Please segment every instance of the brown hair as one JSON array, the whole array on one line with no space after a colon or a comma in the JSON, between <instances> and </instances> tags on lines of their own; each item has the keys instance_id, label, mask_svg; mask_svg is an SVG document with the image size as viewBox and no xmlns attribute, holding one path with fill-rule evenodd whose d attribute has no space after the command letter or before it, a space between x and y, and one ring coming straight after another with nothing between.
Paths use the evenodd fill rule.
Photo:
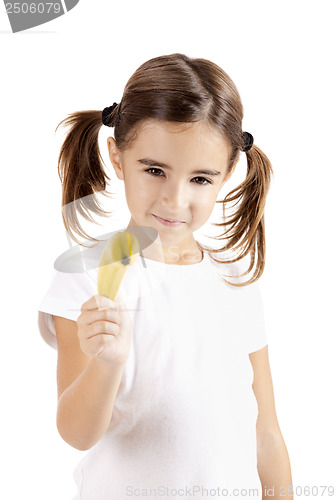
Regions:
<instances>
[{"instance_id":1,"label":"brown hair","mask_svg":"<svg viewBox=\"0 0 336 500\"><path fill-rule=\"evenodd\" d=\"M244 146L242 126L243 108L237 88L231 79L219 66L205 59L190 58L182 54L177 53L154 58L141 65L126 83L121 102L110 113L111 126L114 126L114 135L117 146L123 152L134 138L139 125L147 118L183 123L203 121L223 133L231 145L231 156L228 167L228 173L233 169ZM102 124L102 111L91 110L72 113L57 125L65 124L71 127L61 148L58 161L58 171L62 184L63 222L68 232L87 237L92 241L98 241L85 233L78 220L76 210L88 220L93 220L89 212L105 216L109 214L99 206L96 195L97 191L106 191L106 181L110 180L103 168L103 163L98 144L98 134ZM255 144L247 153L247 178L222 200L217 202L223 204L223 222L213 225L223 227L223 233L214 239L229 240L221 249L211 249L212 254L227 250L240 251L236 258L221 260L212 257L216 262L223 263L237 262L249 254L251 260L249 268L242 276L248 274L256 263L253 276L246 282L241 284L229 283L235 286L243 286L258 280L263 272L265 264L265 238L264 209L271 176L273 172L269 159ZM225 212L226 203L234 201L237 209L231 217L227 218Z\"/></svg>"}]
</instances>

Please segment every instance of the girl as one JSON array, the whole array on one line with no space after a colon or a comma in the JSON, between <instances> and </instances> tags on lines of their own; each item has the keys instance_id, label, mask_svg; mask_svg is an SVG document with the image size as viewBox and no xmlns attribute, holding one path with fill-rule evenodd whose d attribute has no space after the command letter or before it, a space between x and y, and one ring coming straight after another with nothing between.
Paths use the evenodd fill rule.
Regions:
<instances>
[{"instance_id":1,"label":"girl","mask_svg":"<svg viewBox=\"0 0 336 500\"><path fill-rule=\"evenodd\" d=\"M82 272L54 272L53 281L39 308L39 327L45 339L58 350L57 380L58 388L57 428L63 439L78 450L90 450L77 467L74 475L78 489L76 500L120 500L132 497L170 498L177 495L186 498L255 497L292 498L290 462L276 415L261 300L257 281L263 273L265 252L264 207L272 170L269 160L253 142L253 135L242 131L243 109L238 91L229 76L217 65L205 59L192 59L179 53L151 59L138 68L126 84L121 102L101 111L76 112L63 121L71 127L60 151L59 172L63 187L63 220L68 233L87 236L77 219L77 211L89 219L88 212L104 214L97 201L96 192L105 190L108 177L102 167L97 135L103 124L114 128L114 136L107 139L109 156L117 177L124 182L126 199L131 214L128 229L154 228L157 237L143 251L143 255L127 272L117 299L113 301L97 293L97 266ZM194 239L193 233L206 223L212 212L220 190L232 175L242 150L247 154L247 178L222 200L223 212L221 248L207 248ZM248 255L252 260L244 274L238 262ZM223 208L235 200L235 212L228 218ZM216 258L215 253L232 252L232 259ZM240 280L255 267L250 280ZM235 284L223 277L239 278Z\"/></svg>"}]
</instances>

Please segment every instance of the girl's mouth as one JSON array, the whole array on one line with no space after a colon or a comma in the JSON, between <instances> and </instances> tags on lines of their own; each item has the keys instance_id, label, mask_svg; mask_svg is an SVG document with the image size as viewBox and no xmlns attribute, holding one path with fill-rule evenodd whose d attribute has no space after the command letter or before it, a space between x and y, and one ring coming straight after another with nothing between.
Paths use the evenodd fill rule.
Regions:
<instances>
[{"instance_id":1,"label":"girl's mouth","mask_svg":"<svg viewBox=\"0 0 336 500\"><path fill-rule=\"evenodd\" d=\"M185 222L180 221L168 220L160 217L153 214L152 214L160 223L166 226L178 226L184 223Z\"/></svg>"}]
</instances>

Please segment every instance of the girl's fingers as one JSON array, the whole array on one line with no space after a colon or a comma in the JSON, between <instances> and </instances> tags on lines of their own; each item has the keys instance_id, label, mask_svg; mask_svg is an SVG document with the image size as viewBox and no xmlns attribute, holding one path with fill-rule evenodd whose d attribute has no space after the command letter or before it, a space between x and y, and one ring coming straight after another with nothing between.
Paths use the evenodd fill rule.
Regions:
<instances>
[{"instance_id":1,"label":"girl's fingers","mask_svg":"<svg viewBox=\"0 0 336 500\"><path fill-rule=\"evenodd\" d=\"M120 330L119 325L116 324L108 321L98 321L93 324L90 327L89 335L85 337L87 340L97 336L104 335L106 335L106 341L108 337L109 336L113 336L118 335Z\"/></svg>"},{"instance_id":2,"label":"girl's fingers","mask_svg":"<svg viewBox=\"0 0 336 500\"><path fill-rule=\"evenodd\" d=\"M102 295L97 294L97 295L92 296L89 300L83 303L81 307L81 311L82 313L86 311L94 310L98 309L115 308L117 309L117 303L108 298Z\"/></svg>"},{"instance_id":3,"label":"girl's fingers","mask_svg":"<svg viewBox=\"0 0 336 500\"><path fill-rule=\"evenodd\" d=\"M109 309L111 308L100 311L96 309L94 310L88 310L84 312L78 317L77 322L78 324L89 325L93 324L95 322L104 320L113 322L119 324L121 320L120 312L116 309Z\"/></svg>"},{"instance_id":4,"label":"girl's fingers","mask_svg":"<svg viewBox=\"0 0 336 500\"><path fill-rule=\"evenodd\" d=\"M90 351L96 356L102 352L102 350L108 346L112 345L114 339L113 338L112 340L110 335L98 334L94 336L93 336L90 341Z\"/></svg>"}]
</instances>

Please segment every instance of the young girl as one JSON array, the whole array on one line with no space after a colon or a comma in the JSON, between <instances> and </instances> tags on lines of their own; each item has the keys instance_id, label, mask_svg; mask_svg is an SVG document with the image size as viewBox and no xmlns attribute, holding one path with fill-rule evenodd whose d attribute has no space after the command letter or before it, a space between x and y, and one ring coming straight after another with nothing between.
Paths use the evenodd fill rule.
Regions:
<instances>
[{"instance_id":1,"label":"young girl","mask_svg":"<svg viewBox=\"0 0 336 500\"><path fill-rule=\"evenodd\" d=\"M57 380L58 388L57 428L63 439L78 450L90 450L76 468L74 476L78 487L77 500L120 500L132 497L171 498L272 497L292 498L290 462L276 415L260 292L257 283L264 269L265 244L264 207L272 170L269 160L253 142L253 135L242 131L243 108L238 91L229 76L217 65L205 59L192 59L180 53L152 59L140 66L126 84L121 102L103 110L77 112L61 122L71 126L60 152L59 171L63 187L63 219L68 233L87 236L77 219L77 211L89 219L89 212L103 214L95 193L105 190L108 177L103 168L98 143L98 133L103 124L114 128L114 136L107 139L109 156L117 177L124 182L126 199L131 216L127 229L142 231L151 227L157 236L142 251L142 256L127 271L117 299L113 301L97 293L97 265L87 265L84 272L62 272L55 269L52 282L39 308L39 327L44 338L58 350ZM220 190L230 177L240 157L240 151L247 154L247 178L222 200L224 218L218 225L222 231L218 238L222 246L216 249L207 248L194 239L193 233L205 224L213 211ZM251 263L245 274L240 263L249 255ZM235 211L229 218L224 210L233 200ZM232 252L231 259L216 256L226 251ZM253 270L249 281L240 279Z\"/></svg>"}]
</instances>

